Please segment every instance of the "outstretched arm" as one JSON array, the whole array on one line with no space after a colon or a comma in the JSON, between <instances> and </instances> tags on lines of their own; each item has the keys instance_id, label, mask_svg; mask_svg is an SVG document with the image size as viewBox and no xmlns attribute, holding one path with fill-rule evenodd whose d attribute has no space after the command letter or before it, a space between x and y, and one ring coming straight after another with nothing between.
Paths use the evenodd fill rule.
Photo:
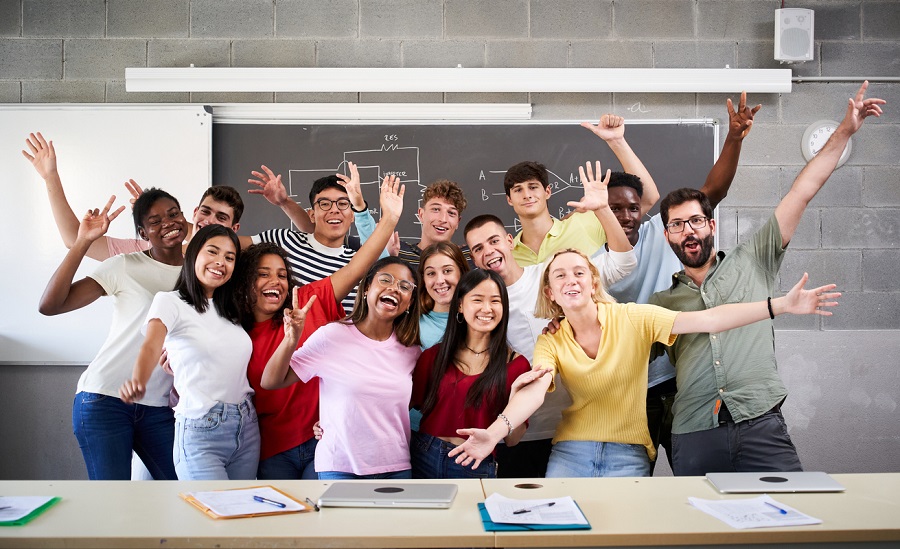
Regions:
<instances>
[{"instance_id":1,"label":"outstretched arm","mask_svg":"<svg viewBox=\"0 0 900 549\"><path fill-rule=\"evenodd\" d=\"M609 249L618 252L625 252L633 249L619 222L609 207L608 198L608 187L611 171L607 170L605 177L600 181L602 172L600 162L596 161L596 174L589 161L583 167L579 166L579 174L584 190L584 196L580 202L567 202L568 206L573 208L578 212L594 211L606 234Z\"/></svg>"},{"instance_id":2,"label":"outstretched arm","mask_svg":"<svg viewBox=\"0 0 900 549\"><path fill-rule=\"evenodd\" d=\"M699 333L716 333L750 324L770 317L768 304L765 300L760 302L727 304L700 311L680 312L676 317L672 330L672 334ZM842 294L832 291L836 286L831 284L808 290L803 289L808 279L808 274L804 273L799 282L784 296L771 299L771 310L774 315L787 314L814 314L831 317L832 313L824 308L837 306L837 300Z\"/></svg>"},{"instance_id":3,"label":"outstretched arm","mask_svg":"<svg viewBox=\"0 0 900 549\"><path fill-rule=\"evenodd\" d=\"M611 114L604 114L596 126L588 122L584 122L580 125L586 128L605 141L621 163L624 171L639 177L643 186L643 191L641 201L641 212L644 216L656 203L660 197L658 189L649 172L624 138L625 127L624 118Z\"/></svg>"},{"instance_id":4,"label":"outstretched arm","mask_svg":"<svg viewBox=\"0 0 900 549\"><path fill-rule=\"evenodd\" d=\"M129 403L139 400L145 395L146 385L159 361L167 331L165 324L158 318L152 318L148 323L144 340L141 346L138 357L132 372L132 379L126 380L119 390L120 399L124 402Z\"/></svg>"},{"instance_id":5,"label":"outstretched arm","mask_svg":"<svg viewBox=\"0 0 900 549\"><path fill-rule=\"evenodd\" d=\"M735 176L739 160L743 138L750 132L755 114L760 110L761 103L750 109L746 104L746 92L742 92L738 106L735 111L730 97L726 101L727 110L729 118L729 129L722 150L716 162L710 171L703 186L700 190L708 197L714 209L726 196Z\"/></svg>"},{"instance_id":6,"label":"outstretched arm","mask_svg":"<svg viewBox=\"0 0 900 549\"><path fill-rule=\"evenodd\" d=\"M58 268L52 276L40 300L39 309L40 313L46 315L55 315L78 309L91 303L106 293L97 281L88 277L73 283L73 278L87 251L93 243L105 233L110 224L124 209L124 205L109 215L109 211L116 197L112 196L102 211L97 209L89 210L80 223L76 239Z\"/></svg>"},{"instance_id":7,"label":"outstretched arm","mask_svg":"<svg viewBox=\"0 0 900 549\"><path fill-rule=\"evenodd\" d=\"M261 165L262 172L251 171L251 175L257 179L247 179L249 183L259 188L249 190L248 193L262 195L272 204L280 207L300 231L310 233L314 232L314 225L307 211L301 206L289 197L281 179L281 174L275 175L266 165Z\"/></svg>"},{"instance_id":8,"label":"outstretched arm","mask_svg":"<svg viewBox=\"0 0 900 549\"><path fill-rule=\"evenodd\" d=\"M775 213L782 235L783 247L788 245L807 206L824 184L834 170L850 137L861 128L866 117L871 116L879 116L883 113L880 105L887 103L883 99L873 98L865 99L865 94L869 81L865 81L859 89L855 97L849 99L844 119L820 151L803 169L793 183L791 188L776 208Z\"/></svg>"},{"instance_id":9,"label":"outstretched arm","mask_svg":"<svg viewBox=\"0 0 900 549\"><path fill-rule=\"evenodd\" d=\"M305 306L299 308L299 288L296 288L292 296L292 308L284 310L284 326L285 336L267 363L261 378L261 387L271 390L287 387L299 381L299 377L290 367L291 356L296 349L304 326L306 316L316 299L315 295L311 296Z\"/></svg>"}]
</instances>

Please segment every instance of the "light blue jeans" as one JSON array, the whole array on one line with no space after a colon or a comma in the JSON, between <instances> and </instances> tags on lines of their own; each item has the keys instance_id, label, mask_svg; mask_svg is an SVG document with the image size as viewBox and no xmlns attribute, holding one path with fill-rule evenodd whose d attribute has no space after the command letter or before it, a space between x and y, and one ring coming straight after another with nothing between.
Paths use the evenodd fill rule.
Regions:
<instances>
[{"instance_id":1,"label":"light blue jeans","mask_svg":"<svg viewBox=\"0 0 900 549\"><path fill-rule=\"evenodd\" d=\"M252 403L249 399L237 404L216 403L202 418L190 419L176 413L175 440L173 454L178 480L251 480L256 478L260 448L260 438L257 415Z\"/></svg>"},{"instance_id":2,"label":"light blue jeans","mask_svg":"<svg viewBox=\"0 0 900 549\"><path fill-rule=\"evenodd\" d=\"M547 478L577 477L631 477L650 476L650 464L646 449L641 445L587 441L560 441L553 446L547 468Z\"/></svg>"}]
</instances>

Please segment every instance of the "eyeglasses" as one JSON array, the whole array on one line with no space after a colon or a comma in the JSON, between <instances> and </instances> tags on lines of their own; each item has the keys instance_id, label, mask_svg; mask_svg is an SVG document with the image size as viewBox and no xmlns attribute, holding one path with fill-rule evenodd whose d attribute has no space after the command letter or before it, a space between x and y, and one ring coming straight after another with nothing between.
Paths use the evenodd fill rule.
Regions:
<instances>
[{"instance_id":1,"label":"eyeglasses","mask_svg":"<svg viewBox=\"0 0 900 549\"><path fill-rule=\"evenodd\" d=\"M666 226L668 232L677 234L683 232L686 224L690 225L692 229L697 230L706 227L708 222L708 218L704 216L695 216L685 221L679 220L670 222Z\"/></svg>"},{"instance_id":2,"label":"eyeglasses","mask_svg":"<svg viewBox=\"0 0 900 549\"><path fill-rule=\"evenodd\" d=\"M346 210L350 208L351 204L350 200L346 198L342 198L335 200L324 198L320 198L314 202L322 211L329 211L336 203L338 210Z\"/></svg>"},{"instance_id":3,"label":"eyeglasses","mask_svg":"<svg viewBox=\"0 0 900 549\"><path fill-rule=\"evenodd\" d=\"M388 288L393 287L395 283L400 292L406 294L410 294L416 288L415 284L409 281L400 279L399 280L389 273L380 272L382 273L376 273L375 279L381 287Z\"/></svg>"}]
</instances>

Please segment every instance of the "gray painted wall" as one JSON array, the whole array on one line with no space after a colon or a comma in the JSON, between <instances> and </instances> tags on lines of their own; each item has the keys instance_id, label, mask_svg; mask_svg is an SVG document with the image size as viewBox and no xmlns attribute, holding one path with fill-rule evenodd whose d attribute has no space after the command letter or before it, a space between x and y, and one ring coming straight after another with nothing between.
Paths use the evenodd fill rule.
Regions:
<instances>
[{"instance_id":1,"label":"gray painted wall","mask_svg":"<svg viewBox=\"0 0 900 549\"><path fill-rule=\"evenodd\" d=\"M454 93L391 94L213 93L127 94L124 89L125 66L305 66L636 67L772 68L775 0L569 0L403 0L0 0L0 102L531 102L537 119L595 119L610 110L631 118L723 117L724 94L488 94ZM900 84L872 83L869 94L888 99L885 118L869 120L854 140L853 156L835 174L807 211L782 268L781 289L786 291L805 269L816 283L836 281L846 297L833 318L780 318L776 321L781 370L791 393L784 410L805 466L835 472L900 471L900 384L897 376L900 347L900 125ZM807 124L822 118L840 119L846 100L857 86L845 83L800 83L791 94L751 96L764 106L744 147L741 170L720 214L721 248L729 249L768 215L804 164L798 143ZM0 418L0 479L85 478L85 473L69 422L72 395L81 367L0 365L0 400L8 410ZM789 5L816 9L816 60L792 67L795 75L838 77L900 76L900 1L823 0Z\"/></svg>"}]
</instances>

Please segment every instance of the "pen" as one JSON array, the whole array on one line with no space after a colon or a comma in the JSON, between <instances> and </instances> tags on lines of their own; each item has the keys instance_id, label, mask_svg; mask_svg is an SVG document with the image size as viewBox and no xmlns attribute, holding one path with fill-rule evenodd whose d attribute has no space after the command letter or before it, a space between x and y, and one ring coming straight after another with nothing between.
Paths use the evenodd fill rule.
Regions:
<instances>
[{"instance_id":1,"label":"pen","mask_svg":"<svg viewBox=\"0 0 900 549\"><path fill-rule=\"evenodd\" d=\"M785 515L789 513L786 510L766 501L765 504L766 505L775 509L781 514Z\"/></svg>"},{"instance_id":2,"label":"pen","mask_svg":"<svg viewBox=\"0 0 900 549\"><path fill-rule=\"evenodd\" d=\"M256 495L252 497L257 502L269 504L281 508L285 508L286 504L273 500Z\"/></svg>"},{"instance_id":3,"label":"pen","mask_svg":"<svg viewBox=\"0 0 900 549\"><path fill-rule=\"evenodd\" d=\"M540 504L527 508L525 508L514 511L513 514L522 514L530 512L534 509L541 507L549 507L554 506L556 502L549 502L547 503Z\"/></svg>"},{"instance_id":4,"label":"pen","mask_svg":"<svg viewBox=\"0 0 900 549\"><path fill-rule=\"evenodd\" d=\"M0 510L3 510L11 508L11 506L0 506Z\"/></svg>"},{"instance_id":5,"label":"pen","mask_svg":"<svg viewBox=\"0 0 900 549\"><path fill-rule=\"evenodd\" d=\"M307 503L311 505L316 512L319 512L320 510L319 506L309 498L307 497L305 500Z\"/></svg>"}]
</instances>

